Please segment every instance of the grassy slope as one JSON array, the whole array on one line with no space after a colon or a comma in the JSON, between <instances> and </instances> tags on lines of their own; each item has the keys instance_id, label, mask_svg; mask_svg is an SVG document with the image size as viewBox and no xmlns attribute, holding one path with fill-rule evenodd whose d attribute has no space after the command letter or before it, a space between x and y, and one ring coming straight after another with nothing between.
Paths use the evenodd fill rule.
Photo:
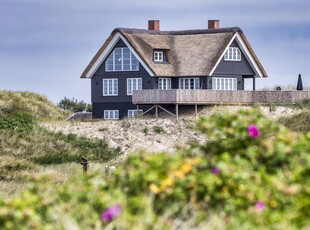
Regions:
<instances>
[{"instance_id":1,"label":"grassy slope","mask_svg":"<svg viewBox=\"0 0 310 230\"><path fill-rule=\"evenodd\" d=\"M310 132L310 100L308 99L307 99L293 105L287 105L291 107L299 109L302 111L300 113L289 116L283 116L277 121L281 124L294 131L304 133Z\"/></svg>"},{"instance_id":2,"label":"grassy slope","mask_svg":"<svg viewBox=\"0 0 310 230\"><path fill-rule=\"evenodd\" d=\"M283 124L285 126L290 129L294 131L299 132L305 133L310 132L310 110L308 109L307 109L295 115L290 116L286 116L282 117L279 119L279 123Z\"/></svg>"},{"instance_id":3,"label":"grassy slope","mask_svg":"<svg viewBox=\"0 0 310 230\"><path fill-rule=\"evenodd\" d=\"M38 125L34 125L33 129L29 131L18 131L18 129L7 129L0 126L0 196L5 197L20 191L25 185L29 176L44 175L51 175L50 181L56 182L62 182L70 175L74 175L77 171L81 171L81 165L79 164L82 155L92 162L90 163L108 161L119 154L119 150L109 148L105 140L99 139L90 139L76 136L71 134L67 135L60 133L54 133L46 130ZM12 115L22 112L32 115L38 121L57 120L65 118L65 113L44 97L34 93L26 92L22 92L0 91L0 119L14 117Z\"/></svg>"},{"instance_id":4,"label":"grassy slope","mask_svg":"<svg viewBox=\"0 0 310 230\"><path fill-rule=\"evenodd\" d=\"M44 96L35 93L29 92L22 92L4 91L0 91L0 114L8 115L17 113L18 112L23 112L28 113L38 119L63 119L67 115L66 112L62 111L54 104L50 101Z\"/></svg>"}]
</instances>

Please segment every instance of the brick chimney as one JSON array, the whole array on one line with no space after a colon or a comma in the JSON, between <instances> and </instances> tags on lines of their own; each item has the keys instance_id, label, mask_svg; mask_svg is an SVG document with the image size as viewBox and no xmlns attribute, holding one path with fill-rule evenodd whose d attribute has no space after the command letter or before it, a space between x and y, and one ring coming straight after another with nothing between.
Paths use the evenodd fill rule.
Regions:
<instances>
[{"instance_id":1,"label":"brick chimney","mask_svg":"<svg viewBox=\"0 0 310 230\"><path fill-rule=\"evenodd\" d=\"M148 30L150 30L159 31L160 29L160 21L158 20L149 20L148 23Z\"/></svg>"},{"instance_id":2,"label":"brick chimney","mask_svg":"<svg viewBox=\"0 0 310 230\"><path fill-rule=\"evenodd\" d=\"M220 28L220 20L208 20L208 29L216 29Z\"/></svg>"}]
</instances>

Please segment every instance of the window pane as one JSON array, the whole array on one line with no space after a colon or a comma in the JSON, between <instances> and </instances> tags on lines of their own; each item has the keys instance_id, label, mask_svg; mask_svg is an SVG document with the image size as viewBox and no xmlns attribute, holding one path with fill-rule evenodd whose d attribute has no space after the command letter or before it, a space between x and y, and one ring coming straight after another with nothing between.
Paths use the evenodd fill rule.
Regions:
<instances>
[{"instance_id":1,"label":"window pane","mask_svg":"<svg viewBox=\"0 0 310 230\"><path fill-rule=\"evenodd\" d=\"M185 89L189 89L189 79L184 79L185 85L184 89L185 87Z\"/></svg>"},{"instance_id":2,"label":"window pane","mask_svg":"<svg viewBox=\"0 0 310 230\"><path fill-rule=\"evenodd\" d=\"M127 94L130 95L131 95L132 81L131 80L133 79L127 79Z\"/></svg>"},{"instance_id":3,"label":"window pane","mask_svg":"<svg viewBox=\"0 0 310 230\"><path fill-rule=\"evenodd\" d=\"M199 89L200 87L199 82L199 78L195 78L195 89Z\"/></svg>"},{"instance_id":4,"label":"window pane","mask_svg":"<svg viewBox=\"0 0 310 230\"><path fill-rule=\"evenodd\" d=\"M131 70L133 70L138 71L139 69L139 62L137 58L131 53Z\"/></svg>"},{"instance_id":5,"label":"window pane","mask_svg":"<svg viewBox=\"0 0 310 230\"><path fill-rule=\"evenodd\" d=\"M171 79L167 79L167 89L171 89Z\"/></svg>"}]
</instances>

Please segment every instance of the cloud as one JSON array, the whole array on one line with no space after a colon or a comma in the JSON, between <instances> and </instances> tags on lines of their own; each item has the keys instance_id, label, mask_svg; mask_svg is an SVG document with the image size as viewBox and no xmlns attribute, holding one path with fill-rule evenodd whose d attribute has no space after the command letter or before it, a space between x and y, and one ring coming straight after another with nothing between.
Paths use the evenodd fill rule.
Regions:
<instances>
[{"instance_id":1,"label":"cloud","mask_svg":"<svg viewBox=\"0 0 310 230\"><path fill-rule=\"evenodd\" d=\"M256 1L242 0L220 0L216 1L194 0L159 0L155 1L135 0L118 1L96 0L55 0L51 1L33 0L0 0L0 74L1 80L0 89L29 90L45 94L55 102L66 96L90 101L90 81L78 79L81 73L115 27L146 28L148 19L161 19L161 30L175 30L207 28L207 19L220 19L222 27L240 26L243 30L269 75L269 79L258 82L258 85L274 85L280 82L293 83L298 73L303 75L304 84L310 85L309 78L309 70L306 61L310 52L310 5L307 0L267 0Z\"/></svg>"}]
</instances>

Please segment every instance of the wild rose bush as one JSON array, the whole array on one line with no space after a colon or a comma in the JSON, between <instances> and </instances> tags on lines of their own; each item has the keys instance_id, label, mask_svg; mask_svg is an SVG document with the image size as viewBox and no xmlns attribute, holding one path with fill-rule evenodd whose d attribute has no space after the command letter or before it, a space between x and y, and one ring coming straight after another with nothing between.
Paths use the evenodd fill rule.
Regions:
<instances>
[{"instance_id":1,"label":"wild rose bush","mask_svg":"<svg viewBox=\"0 0 310 230\"><path fill-rule=\"evenodd\" d=\"M201 117L196 127L209 138L205 144L192 143L189 147L179 148L175 154L160 153L156 154L139 153L131 154L110 176L96 175L81 175L66 185L52 185L44 183L44 179L35 183L19 197L0 202L0 227L6 229L30 228L35 229L53 228L58 229L107 229L168 229L180 227L187 228L215 228L226 227L230 229L267 229L301 229L309 226L310 189L309 185L310 163L310 133L305 135L292 132L263 116L257 109L252 110L242 110L237 113L227 112Z\"/></svg>"}]
</instances>

